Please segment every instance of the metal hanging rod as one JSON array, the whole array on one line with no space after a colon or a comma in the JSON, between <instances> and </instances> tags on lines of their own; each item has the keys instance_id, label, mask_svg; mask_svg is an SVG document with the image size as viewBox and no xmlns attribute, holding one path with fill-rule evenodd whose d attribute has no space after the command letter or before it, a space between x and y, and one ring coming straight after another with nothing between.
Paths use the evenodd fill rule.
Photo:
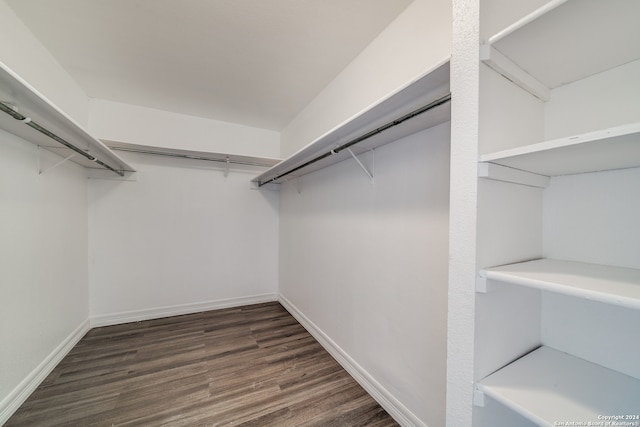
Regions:
<instances>
[{"instance_id":1,"label":"metal hanging rod","mask_svg":"<svg viewBox=\"0 0 640 427\"><path fill-rule=\"evenodd\" d=\"M401 124L432 109L451 101L451 95L450 93L428 104L402 116L384 125L362 135L310 160L288 171L282 173L266 181L258 183L258 188L278 180L283 177L306 167L323 159L347 149L386 130Z\"/></svg>"},{"instance_id":2,"label":"metal hanging rod","mask_svg":"<svg viewBox=\"0 0 640 427\"><path fill-rule=\"evenodd\" d=\"M215 158L195 155L187 154L174 153L151 150L137 148L127 147L110 146L111 150L129 152L140 154L160 156L176 158L180 158L194 160L198 160L240 165L266 167L270 166L263 163L240 160L227 157L225 158Z\"/></svg>"},{"instance_id":3,"label":"metal hanging rod","mask_svg":"<svg viewBox=\"0 0 640 427\"><path fill-rule=\"evenodd\" d=\"M31 118L24 116L16 111L13 107L2 102L0 102L0 110L11 116L15 119L22 122L32 128L68 148L101 166L121 176L124 176L124 171L116 169L98 159L87 152L77 147L31 120Z\"/></svg>"}]
</instances>

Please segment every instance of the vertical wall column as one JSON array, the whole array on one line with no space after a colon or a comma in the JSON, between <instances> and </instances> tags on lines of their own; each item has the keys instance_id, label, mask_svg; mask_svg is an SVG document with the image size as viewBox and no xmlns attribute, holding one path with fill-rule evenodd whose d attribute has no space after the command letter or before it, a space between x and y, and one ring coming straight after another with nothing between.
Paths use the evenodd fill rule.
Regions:
<instances>
[{"instance_id":1,"label":"vertical wall column","mask_svg":"<svg viewBox=\"0 0 640 427\"><path fill-rule=\"evenodd\" d=\"M453 29L451 71L452 110L451 143L449 258L447 381L447 426L470 426L472 422L473 350L474 336L474 284L476 269L477 164L478 152L479 106L479 0L453 0Z\"/></svg>"}]
</instances>

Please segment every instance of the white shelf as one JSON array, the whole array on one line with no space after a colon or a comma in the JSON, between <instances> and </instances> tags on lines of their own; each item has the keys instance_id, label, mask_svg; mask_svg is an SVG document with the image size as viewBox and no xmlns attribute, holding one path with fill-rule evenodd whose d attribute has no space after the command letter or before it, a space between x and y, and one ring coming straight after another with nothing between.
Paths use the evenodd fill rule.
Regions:
<instances>
[{"instance_id":1,"label":"white shelf","mask_svg":"<svg viewBox=\"0 0 640 427\"><path fill-rule=\"evenodd\" d=\"M633 0L572 0L564 1L552 0L511 26L490 37L486 45L498 52L498 58L492 59L488 48L482 58L488 65L507 76L537 96L535 85L530 85L528 75L547 88L552 89L627 63L640 58L640 27L637 23L637 18L640 14L640 2ZM501 56L519 67L524 73L509 73L511 67L499 65L505 62Z\"/></svg>"},{"instance_id":2,"label":"white shelf","mask_svg":"<svg viewBox=\"0 0 640 427\"><path fill-rule=\"evenodd\" d=\"M20 115L30 118L32 122L36 123L81 150L87 153L121 173L134 171L131 167L102 143L94 138L71 118L0 61L0 101L15 107ZM67 157L76 152L0 110L0 128L23 139L55 153L63 157ZM69 160L88 168L103 169L100 165L81 155L77 154Z\"/></svg>"},{"instance_id":3,"label":"white shelf","mask_svg":"<svg viewBox=\"0 0 640 427\"><path fill-rule=\"evenodd\" d=\"M299 177L351 158L350 153L346 150L330 155L326 155L334 149L381 127L413 111L449 94L449 61L447 60L420 78L375 105L338 126L280 163L251 180L256 183L281 183L288 179ZM450 102L445 103L400 124L390 128L351 147L352 152L356 155L445 122L450 121ZM328 156L323 159L300 168L301 166L322 155ZM288 176L279 178L283 173Z\"/></svg>"},{"instance_id":4,"label":"white shelf","mask_svg":"<svg viewBox=\"0 0 640 427\"><path fill-rule=\"evenodd\" d=\"M189 150L177 149L153 146L126 143L117 141L105 140L103 142L111 149L115 151L129 152L134 153L186 159L217 162L223 164L228 163L248 166L267 167L271 167L281 162L281 159L251 156L223 153Z\"/></svg>"},{"instance_id":5,"label":"white shelf","mask_svg":"<svg viewBox=\"0 0 640 427\"><path fill-rule=\"evenodd\" d=\"M479 382L476 386L479 391L493 398L529 420L541 426L555 426L568 421L589 423L604 421L598 416L631 416L640 415L640 380L634 378L548 347L543 346L508 365ZM635 422L640 420L620 420Z\"/></svg>"},{"instance_id":6,"label":"white shelf","mask_svg":"<svg viewBox=\"0 0 640 427\"><path fill-rule=\"evenodd\" d=\"M491 268L482 271L481 276L491 280L549 291L616 305L634 309L640 309L640 270L576 262L547 259L537 260Z\"/></svg>"},{"instance_id":7,"label":"white shelf","mask_svg":"<svg viewBox=\"0 0 640 427\"><path fill-rule=\"evenodd\" d=\"M640 123L633 123L608 129L553 140L488 154L482 155L479 160L542 175L553 176L609 170L636 167L640 167Z\"/></svg>"}]
</instances>

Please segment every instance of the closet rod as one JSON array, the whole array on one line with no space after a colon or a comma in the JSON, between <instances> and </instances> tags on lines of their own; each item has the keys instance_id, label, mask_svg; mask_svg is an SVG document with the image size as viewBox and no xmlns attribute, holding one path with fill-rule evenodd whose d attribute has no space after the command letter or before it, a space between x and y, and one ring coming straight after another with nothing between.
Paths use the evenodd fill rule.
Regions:
<instances>
[{"instance_id":1,"label":"closet rod","mask_svg":"<svg viewBox=\"0 0 640 427\"><path fill-rule=\"evenodd\" d=\"M399 125L415 117L435 108L448 102L451 100L451 93L448 94L430 103L386 124L348 142L343 144L338 147L316 157L286 172L280 174L273 178L263 182L258 183L259 188L270 183L310 165L330 156L338 153L395 126Z\"/></svg>"},{"instance_id":2,"label":"closet rod","mask_svg":"<svg viewBox=\"0 0 640 427\"><path fill-rule=\"evenodd\" d=\"M103 162L85 151L77 147L43 127L39 125L28 117L24 116L16 111L13 107L2 102L0 102L0 110L11 116L15 119L22 122L28 126L61 144L88 159L107 169L112 171L120 176L124 176L124 171L116 169Z\"/></svg>"},{"instance_id":3,"label":"closet rod","mask_svg":"<svg viewBox=\"0 0 640 427\"><path fill-rule=\"evenodd\" d=\"M162 156L166 157L181 158L193 160L199 160L242 165L249 166L254 166L267 167L271 166L262 163L238 160L235 160L231 158L223 158L225 159L207 157L187 154L172 153L150 150L126 147L121 147L111 146L110 148L115 151L119 151L130 152L140 154Z\"/></svg>"}]
</instances>

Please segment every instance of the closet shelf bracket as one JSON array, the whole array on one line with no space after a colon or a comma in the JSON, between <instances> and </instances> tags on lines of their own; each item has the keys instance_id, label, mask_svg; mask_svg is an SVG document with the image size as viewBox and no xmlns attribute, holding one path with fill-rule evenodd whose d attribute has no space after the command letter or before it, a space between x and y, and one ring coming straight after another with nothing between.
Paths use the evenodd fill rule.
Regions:
<instances>
[{"instance_id":1,"label":"closet shelf bracket","mask_svg":"<svg viewBox=\"0 0 640 427\"><path fill-rule=\"evenodd\" d=\"M371 154L371 165L372 163L371 171L364 166L364 165L353 152L350 148L346 148L347 153L348 152L361 168L367 176L372 184L373 184L374 180L373 174L374 154L374 150L370 150Z\"/></svg>"},{"instance_id":2,"label":"closet shelf bracket","mask_svg":"<svg viewBox=\"0 0 640 427\"><path fill-rule=\"evenodd\" d=\"M488 279L485 270L481 270L476 277L475 287L476 293L489 293L494 292L498 290L498 286L492 281Z\"/></svg>"},{"instance_id":3,"label":"closet shelf bracket","mask_svg":"<svg viewBox=\"0 0 640 427\"><path fill-rule=\"evenodd\" d=\"M485 394L480 388L477 384L474 385L473 398L473 405L477 407L484 407L486 403L485 400Z\"/></svg>"},{"instance_id":4,"label":"closet shelf bracket","mask_svg":"<svg viewBox=\"0 0 640 427\"><path fill-rule=\"evenodd\" d=\"M49 171L54 169L70 160L78 154L76 152L72 153L68 156L63 158L49 167L43 167L43 147L38 145L38 170L39 176Z\"/></svg>"}]
</instances>

